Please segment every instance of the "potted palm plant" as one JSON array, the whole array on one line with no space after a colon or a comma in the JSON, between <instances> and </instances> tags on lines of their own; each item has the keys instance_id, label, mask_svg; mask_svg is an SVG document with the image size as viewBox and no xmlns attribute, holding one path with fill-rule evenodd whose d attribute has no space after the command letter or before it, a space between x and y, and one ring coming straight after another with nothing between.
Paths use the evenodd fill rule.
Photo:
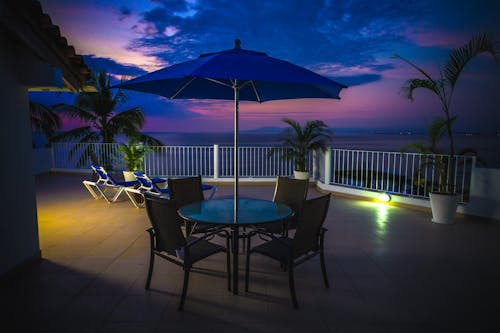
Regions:
<instances>
[{"instance_id":1,"label":"potted palm plant","mask_svg":"<svg viewBox=\"0 0 500 333\"><path fill-rule=\"evenodd\" d=\"M491 35L485 33L475 36L460 48L454 49L449 53L448 59L444 66L438 68L438 76L434 78L420 67L399 55L393 56L403 61L418 71L423 77L408 79L401 90L407 98L413 102L413 92L418 89L425 89L431 92L437 96L440 102L444 118L439 120L440 123L438 127L446 134L449 144L449 148L443 157L434 157L432 162L440 172L441 178L437 191L429 193L430 201L433 218L433 222L440 223L453 223L459 196L455 192L455 186L454 182L456 171L456 149L455 147L452 126L457 116L452 114L450 109L453 95L458 79L466 65L476 56L483 53L490 54L496 61L499 53L496 42Z\"/></svg>"},{"instance_id":2,"label":"potted palm plant","mask_svg":"<svg viewBox=\"0 0 500 333\"><path fill-rule=\"evenodd\" d=\"M427 137L425 142L419 141L405 145L402 149L403 152L414 150L424 155L417 172L423 174L431 174L436 181L428 187L432 189L429 193L433 217L432 221L438 223L453 223L456 209L459 199L459 195L448 191L454 185L450 183L448 175L450 171L452 161L446 153L442 151L440 142L446 134L446 121L437 116L427 129ZM459 156L469 153L476 155L475 151L469 148L464 148L455 154ZM418 183L417 186L424 187L425 184ZM453 117L450 121L454 122L457 117Z\"/></svg>"},{"instance_id":3,"label":"potted palm plant","mask_svg":"<svg viewBox=\"0 0 500 333\"><path fill-rule=\"evenodd\" d=\"M126 169L123 173L125 181L133 181L136 179L133 173L135 171L143 171L144 165L144 156L147 151L147 147L143 145L143 143L138 141L137 138L133 137L129 139L128 144L121 143L118 149L123 155L124 160Z\"/></svg>"},{"instance_id":4,"label":"potted palm plant","mask_svg":"<svg viewBox=\"0 0 500 333\"><path fill-rule=\"evenodd\" d=\"M311 121L307 121L303 128L297 121L287 118L283 118L282 121L291 126L285 130L283 138L281 140L284 148L282 156L285 160L294 160L294 177L298 179L309 179L309 171L307 167L308 159L310 152L317 150L325 151L332 139L332 132L323 121L317 120Z\"/></svg>"}]
</instances>

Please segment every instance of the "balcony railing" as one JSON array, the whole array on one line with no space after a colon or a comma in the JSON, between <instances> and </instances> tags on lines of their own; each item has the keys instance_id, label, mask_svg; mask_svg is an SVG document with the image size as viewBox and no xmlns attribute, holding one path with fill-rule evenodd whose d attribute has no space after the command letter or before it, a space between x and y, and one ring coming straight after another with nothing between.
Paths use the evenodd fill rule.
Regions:
<instances>
[{"instance_id":1,"label":"balcony railing","mask_svg":"<svg viewBox=\"0 0 500 333\"><path fill-rule=\"evenodd\" d=\"M319 152L309 156L308 164L312 179L318 180L327 185L334 185L372 191L386 192L411 197L428 198L429 192L436 190L441 183L445 182L452 185L454 190L461 195L461 202L468 202L471 176L476 161L474 156L458 156L454 158L444 155L430 155L414 153L387 152L340 149L328 149L325 153ZM148 175L163 177L181 177L197 175L214 180L230 180L234 175L233 153L235 147L214 145L215 146L151 146L144 159L145 171ZM57 143L52 146L53 169L76 170L88 170L94 158L102 164L114 167L114 170L123 170L125 165L122 154L118 150L119 144L87 144ZM272 147L240 146L239 150L240 158L240 179L244 181L250 179L274 180L277 175L291 176L293 172L293 162L281 159L284 147ZM446 179L442 179L434 165L422 167L429 158L442 158L456 170L454 177L448 172Z\"/></svg>"},{"instance_id":2,"label":"balcony railing","mask_svg":"<svg viewBox=\"0 0 500 333\"><path fill-rule=\"evenodd\" d=\"M455 156L431 154L371 151L339 149L331 149L323 157L326 168L330 168L325 183L362 189L423 198L429 198L429 192L438 191L440 184L448 184L453 191L460 194L461 202L467 202L469 198L471 175L476 162L476 156ZM445 178L441 176L435 163L428 163L433 160L439 160L449 166ZM452 177L452 170L456 171Z\"/></svg>"}]
</instances>

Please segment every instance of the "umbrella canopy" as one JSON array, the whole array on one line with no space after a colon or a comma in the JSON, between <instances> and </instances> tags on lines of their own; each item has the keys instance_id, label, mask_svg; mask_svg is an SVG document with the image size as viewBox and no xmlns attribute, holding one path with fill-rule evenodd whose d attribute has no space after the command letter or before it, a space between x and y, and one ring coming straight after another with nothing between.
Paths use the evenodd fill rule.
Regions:
<instances>
[{"instance_id":1,"label":"umbrella canopy","mask_svg":"<svg viewBox=\"0 0 500 333\"><path fill-rule=\"evenodd\" d=\"M123 83L117 87L160 95L172 99L213 99L234 100L233 88L237 87L239 91L239 100L263 102L273 100L305 98L339 98L340 90L346 86L306 69L288 62L267 56L265 53L241 49L239 40L235 40L235 48L214 53L202 54L199 58L164 68Z\"/></svg>"},{"instance_id":2,"label":"umbrella canopy","mask_svg":"<svg viewBox=\"0 0 500 333\"><path fill-rule=\"evenodd\" d=\"M239 100L262 102L276 100L306 98L328 98L339 99L339 92L346 86L289 62L270 57L264 53L241 49L240 42L237 38L233 49L212 53L202 54L196 59L173 65L119 84L113 87L160 95L172 99L212 99L233 100L235 113L234 138L234 190L235 204L234 213L236 222L238 215L238 182L239 174L238 135L239 129L238 116Z\"/></svg>"}]
</instances>

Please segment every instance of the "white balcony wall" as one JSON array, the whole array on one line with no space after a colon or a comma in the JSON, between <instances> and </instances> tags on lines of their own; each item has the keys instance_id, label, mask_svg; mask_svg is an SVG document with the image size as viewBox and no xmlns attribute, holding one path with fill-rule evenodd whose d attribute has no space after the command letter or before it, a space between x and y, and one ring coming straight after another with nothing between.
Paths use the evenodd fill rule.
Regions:
<instances>
[{"instance_id":1,"label":"white balcony wall","mask_svg":"<svg viewBox=\"0 0 500 333\"><path fill-rule=\"evenodd\" d=\"M32 148L28 92L27 87L29 78L19 72L19 68L24 68L23 64L29 62L29 53L19 45L15 44L2 29L0 33L0 99L2 103L2 114L4 120L0 122L0 145L3 158L0 164L0 171L3 176L2 185L5 191L1 202L2 218L0 222L0 276L10 271L19 265L35 260L40 257L35 191L35 179L33 175ZM37 63L35 58L33 63Z\"/></svg>"},{"instance_id":2,"label":"white balcony wall","mask_svg":"<svg viewBox=\"0 0 500 333\"><path fill-rule=\"evenodd\" d=\"M461 213L500 220L500 169L480 168L474 168L472 175L471 183L470 200L466 205L460 206L458 211Z\"/></svg>"}]
</instances>

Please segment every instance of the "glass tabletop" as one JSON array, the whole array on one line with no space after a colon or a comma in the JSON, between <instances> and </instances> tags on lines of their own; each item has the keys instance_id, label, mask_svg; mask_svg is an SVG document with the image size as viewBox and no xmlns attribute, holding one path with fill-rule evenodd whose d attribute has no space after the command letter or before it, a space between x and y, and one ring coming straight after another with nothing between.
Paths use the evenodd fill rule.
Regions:
<instances>
[{"instance_id":1,"label":"glass tabletop","mask_svg":"<svg viewBox=\"0 0 500 333\"><path fill-rule=\"evenodd\" d=\"M239 198L238 201L239 208L238 213L238 221L234 222L234 199L217 199L207 200L186 205L180 208L178 212L184 218L196 222L222 224L232 225L236 224L243 225L257 224L274 222L285 219L291 216L293 212L291 208L285 204L277 203L267 200Z\"/></svg>"}]
</instances>

